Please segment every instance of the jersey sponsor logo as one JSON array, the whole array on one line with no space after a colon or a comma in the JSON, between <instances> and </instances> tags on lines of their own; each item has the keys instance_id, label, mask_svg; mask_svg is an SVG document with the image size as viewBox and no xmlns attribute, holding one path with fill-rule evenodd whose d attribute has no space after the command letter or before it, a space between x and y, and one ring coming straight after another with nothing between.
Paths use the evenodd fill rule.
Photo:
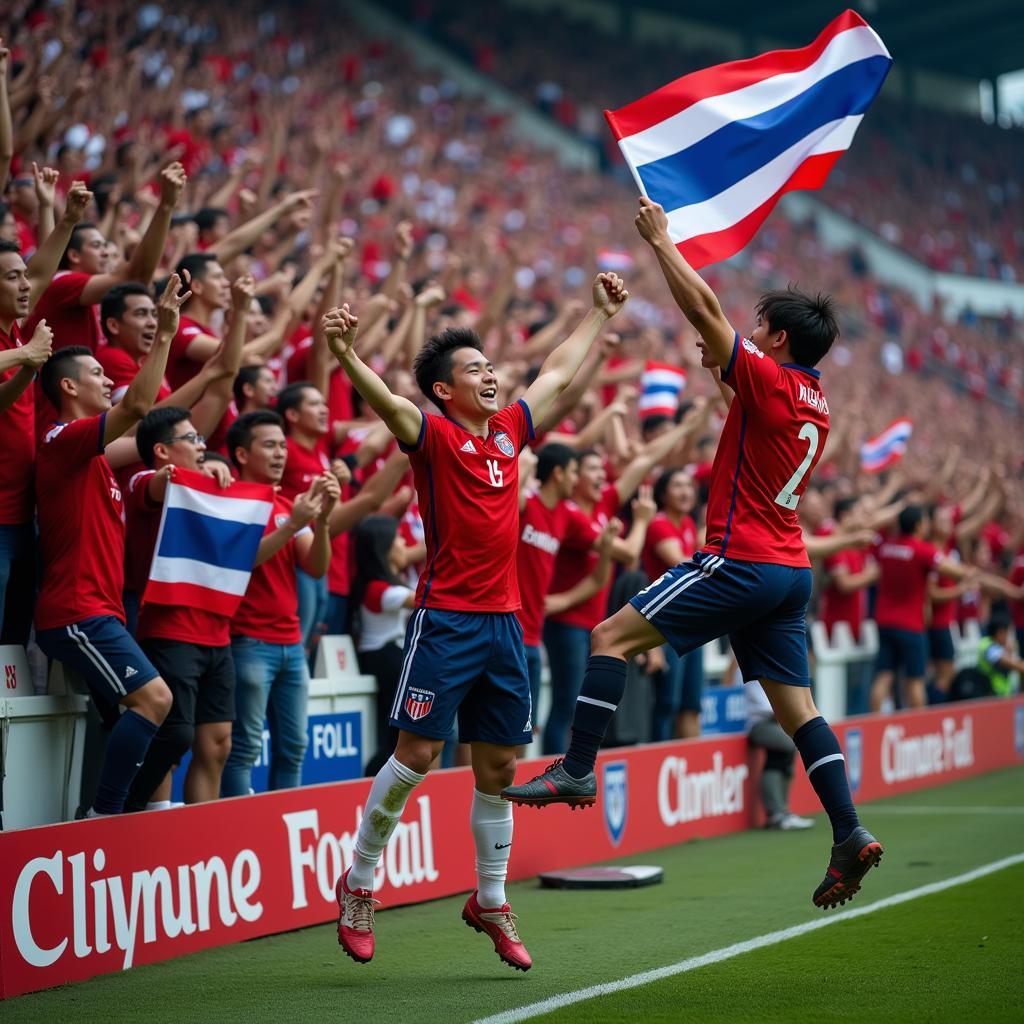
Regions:
<instances>
[{"instance_id":1,"label":"jersey sponsor logo","mask_svg":"<svg viewBox=\"0 0 1024 1024\"><path fill-rule=\"evenodd\" d=\"M880 557L903 561L911 561L914 557L914 548L907 545L888 543L880 546L879 553Z\"/></svg>"},{"instance_id":2,"label":"jersey sponsor logo","mask_svg":"<svg viewBox=\"0 0 1024 1024\"><path fill-rule=\"evenodd\" d=\"M799 401L805 404L811 405L815 410L825 415L829 414L828 405L823 395L815 389L811 388L801 382L799 385Z\"/></svg>"},{"instance_id":3,"label":"jersey sponsor logo","mask_svg":"<svg viewBox=\"0 0 1024 1024\"><path fill-rule=\"evenodd\" d=\"M137 670L131 666L127 666L123 677L127 680L137 675Z\"/></svg>"},{"instance_id":4,"label":"jersey sponsor logo","mask_svg":"<svg viewBox=\"0 0 1024 1024\"><path fill-rule=\"evenodd\" d=\"M510 458L515 457L515 449L511 440L505 432L500 432L495 435L495 443L499 450L505 455Z\"/></svg>"},{"instance_id":5,"label":"jersey sponsor logo","mask_svg":"<svg viewBox=\"0 0 1024 1024\"><path fill-rule=\"evenodd\" d=\"M46 434L44 440L48 443L55 439L63 431L67 424L55 424Z\"/></svg>"},{"instance_id":6,"label":"jersey sponsor logo","mask_svg":"<svg viewBox=\"0 0 1024 1024\"><path fill-rule=\"evenodd\" d=\"M617 847L621 841L627 823L628 806L627 762L622 761L603 764L602 774L604 821L612 844Z\"/></svg>"},{"instance_id":7,"label":"jersey sponsor logo","mask_svg":"<svg viewBox=\"0 0 1024 1024\"><path fill-rule=\"evenodd\" d=\"M474 453L474 454L478 451L473 444L472 440L470 439L463 444L459 450L460 452Z\"/></svg>"},{"instance_id":8,"label":"jersey sponsor logo","mask_svg":"<svg viewBox=\"0 0 1024 1024\"><path fill-rule=\"evenodd\" d=\"M436 694L432 691L418 688L410 687L404 703L405 709L410 718L414 721L424 718L430 713Z\"/></svg>"},{"instance_id":9,"label":"jersey sponsor logo","mask_svg":"<svg viewBox=\"0 0 1024 1024\"><path fill-rule=\"evenodd\" d=\"M520 540L525 544L538 548L553 555L558 553L560 546L560 539L544 532L539 531L530 524L525 524Z\"/></svg>"},{"instance_id":10,"label":"jersey sponsor logo","mask_svg":"<svg viewBox=\"0 0 1024 1024\"><path fill-rule=\"evenodd\" d=\"M759 349L758 349L754 343L748 339L743 339L742 343L744 348L750 353L757 356L759 358L764 358L764 353Z\"/></svg>"},{"instance_id":11,"label":"jersey sponsor logo","mask_svg":"<svg viewBox=\"0 0 1024 1024\"><path fill-rule=\"evenodd\" d=\"M862 778L863 758L863 737L861 729L855 728L846 730L845 739L845 758L848 777L852 793L856 793L860 786Z\"/></svg>"}]
</instances>

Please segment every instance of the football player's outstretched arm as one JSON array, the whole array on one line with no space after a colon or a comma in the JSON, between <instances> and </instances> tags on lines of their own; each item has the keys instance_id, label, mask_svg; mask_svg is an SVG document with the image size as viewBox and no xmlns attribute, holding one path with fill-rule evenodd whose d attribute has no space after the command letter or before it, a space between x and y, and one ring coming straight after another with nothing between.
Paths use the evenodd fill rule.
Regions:
<instances>
[{"instance_id":1,"label":"football player's outstretched arm","mask_svg":"<svg viewBox=\"0 0 1024 1024\"><path fill-rule=\"evenodd\" d=\"M418 442L423 421L423 414L416 405L403 397L392 394L384 381L358 357L353 348L358 329L358 318L346 304L327 312L322 319L322 326L329 348L360 395L380 417L397 440L411 447Z\"/></svg>"},{"instance_id":2,"label":"football player's outstretched arm","mask_svg":"<svg viewBox=\"0 0 1024 1024\"><path fill-rule=\"evenodd\" d=\"M677 305L704 340L709 354L720 367L728 367L732 355L735 333L725 316L714 292L685 260L669 237L667 217L662 207L645 197L640 197L640 209L635 219L637 230L654 252Z\"/></svg>"},{"instance_id":3,"label":"football player's outstretched arm","mask_svg":"<svg viewBox=\"0 0 1024 1024\"><path fill-rule=\"evenodd\" d=\"M573 332L545 359L535 380L523 395L534 424L541 423L558 396L568 388L607 321L621 309L628 297L624 284L616 274L602 273L595 278L593 289L593 305Z\"/></svg>"}]
</instances>

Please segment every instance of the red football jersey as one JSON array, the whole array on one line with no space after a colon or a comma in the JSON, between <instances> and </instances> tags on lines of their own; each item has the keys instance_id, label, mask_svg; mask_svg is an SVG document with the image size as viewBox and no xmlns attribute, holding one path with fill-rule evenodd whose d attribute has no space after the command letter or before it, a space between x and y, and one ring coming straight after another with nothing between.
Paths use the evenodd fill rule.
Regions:
<instances>
[{"instance_id":1,"label":"red football jersey","mask_svg":"<svg viewBox=\"0 0 1024 1024\"><path fill-rule=\"evenodd\" d=\"M229 619L206 610L185 605L146 604L143 597L156 544L163 505L153 503L148 496L148 484L155 471L143 470L132 477L125 493L126 537L125 589L136 593L143 601L139 612L135 635L137 640L160 638L213 647L222 647L230 644Z\"/></svg>"},{"instance_id":2,"label":"red football jersey","mask_svg":"<svg viewBox=\"0 0 1024 1024\"><path fill-rule=\"evenodd\" d=\"M99 320L99 307L95 305L81 305L79 300L90 278L89 274L64 270L56 273L31 314L23 325L23 337L31 337L39 321L45 319L53 332L53 350L73 345L85 345L95 353L103 342Z\"/></svg>"},{"instance_id":3,"label":"red football jersey","mask_svg":"<svg viewBox=\"0 0 1024 1024\"><path fill-rule=\"evenodd\" d=\"M949 628L955 619L958 603L957 599L931 603L930 628ZM956 580L936 574L934 574L934 581L940 590L953 589L958 585ZM944 552L946 557L953 561L960 562L960 556L952 541L946 545Z\"/></svg>"},{"instance_id":4,"label":"red football jersey","mask_svg":"<svg viewBox=\"0 0 1024 1024\"><path fill-rule=\"evenodd\" d=\"M683 516L678 526L661 511L652 520L648 528L641 556L641 562L645 573L650 581L656 580L677 563L665 563L658 555L656 549L658 544L665 540L676 538L680 541L684 560L690 558L696 550L697 530L693 519L688 515Z\"/></svg>"},{"instance_id":5,"label":"red football jersey","mask_svg":"<svg viewBox=\"0 0 1024 1024\"><path fill-rule=\"evenodd\" d=\"M409 453L424 526L428 559L416 591L417 607L470 612L514 612L520 608L516 571L518 528L518 454L534 433L527 403L521 400L490 417L488 437L482 439L446 417L423 414L420 435L414 447L401 446Z\"/></svg>"},{"instance_id":6,"label":"red football jersey","mask_svg":"<svg viewBox=\"0 0 1024 1024\"><path fill-rule=\"evenodd\" d=\"M166 379L173 390L177 390L197 373L202 366L202 362L191 359L185 354L188 347L195 338L204 334L216 337L216 333L206 326L183 314L179 320L179 327L170 347L165 374Z\"/></svg>"},{"instance_id":7,"label":"red football jersey","mask_svg":"<svg viewBox=\"0 0 1024 1024\"><path fill-rule=\"evenodd\" d=\"M859 640L861 625L867 613L867 587L861 588L850 593L842 593L831 580L823 590L820 616L830 636L837 621L849 623L854 640ZM862 550L850 549L838 552L826 558L824 562L825 571L830 573L840 566L845 568L848 575L856 575L864 571L867 561L867 555Z\"/></svg>"},{"instance_id":8,"label":"red football jersey","mask_svg":"<svg viewBox=\"0 0 1024 1024\"><path fill-rule=\"evenodd\" d=\"M713 464L706 517L708 552L740 560L803 567L810 567L796 510L800 498L823 449L829 428L828 405L819 388L819 371L790 364L779 365L759 351L753 343L736 334L731 362L722 372L722 378L735 392Z\"/></svg>"},{"instance_id":9,"label":"red football jersey","mask_svg":"<svg viewBox=\"0 0 1024 1024\"><path fill-rule=\"evenodd\" d=\"M35 454L35 410L34 389L31 382L14 403L0 417L0 525L14 525L31 523L33 512L33 477ZM20 347L24 342L17 322L13 320L10 335L0 330L0 352ZM0 374L0 383L8 381L19 372L18 366Z\"/></svg>"},{"instance_id":10,"label":"red football jersey","mask_svg":"<svg viewBox=\"0 0 1024 1024\"><path fill-rule=\"evenodd\" d=\"M297 555L294 537L269 560L254 567L246 593L230 625L231 635L243 635L272 644L295 644L301 642L301 632L297 609L298 597L296 578ZM292 509L292 502L276 493L272 513L264 535L272 533L286 521ZM296 538L309 531L310 527L305 527L296 534Z\"/></svg>"},{"instance_id":11,"label":"red football jersey","mask_svg":"<svg viewBox=\"0 0 1024 1024\"><path fill-rule=\"evenodd\" d=\"M280 494L291 501L299 494L308 490L314 479L324 472L330 470L330 461L324 445L317 445L313 450L305 447L290 436L287 439L287 459L280 487Z\"/></svg>"},{"instance_id":12,"label":"red football jersey","mask_svg":"<svg viewBox=\"0 0 1024 1024\"><path fill-rule=\"evenodd\" d=\"M554 573L549 592L560 593L570 589L593 571L599 557L593 546L601 530L616 513L620 505L618 493L613 484L607 484L601 497L591 513L586 513L573 502L567 502L571 510L589 524L589 531L582 527L568 531L556 558ZM587 600L559 615L551 616L550 620L591 630L606 617L610 581L607 586Z\"/></svg>"},{"instance_id":13,"label":"red football jersey","mask_svg":"<svg viewBox=\"0 0 1024 1024\"><path fill-rule=\"evenodd\" d=\"M875 555L880 567L875 615L878 626L920 632L925 629L924 614L928 576L943 556L934 545L914 537L889 537L876 546Z\"/></svg>"},{"instance_id":14,"label":"red football jersey","mask_svg":"<svg viewBox=\"0 0 1024 1024\"><path fill-rule=\"evenodd\" d=\"M108 344L99 350L96 357L100 363L107 377L113 381L114 387L111 394L111 401L115 404L121 400L130 384L142 366L127 351L116 345ZM172 392L165 377L161 383L156 402L164 401Z\"/></svg>"},{"instance_id":15,"label":"red football jersey","mask_svg":"<svg viewBox=\"0 0 1024 1024\"><path fill-rule=\"evenodd\" d=\"M45 436L37 454L36 492L41 550L42 584L34 613L37 630L56 628L96 616L115 616L124 621L122 598L125 549L124 507L122 494L103 453L104 414L55 426Z\"/></svg>"},{"instance_id":16,"label":"red football jersey","mask_svg":"<svg viewBox=\"0 0 1024 1024\"><path fill-rule=\"evenodd\" d=\"M527 495L526 503L520 513L520 530L516 560L521 606L518 617L524 632L524 643L530 646L539 646L542 641L545 595L550 592L557 554L564 539L569 535L579 539L581 546L592 545L595 534L591 521L579 508L566 501L559 501L554 508L548 508L537 493Z\"/></svg>"}]
</instances>

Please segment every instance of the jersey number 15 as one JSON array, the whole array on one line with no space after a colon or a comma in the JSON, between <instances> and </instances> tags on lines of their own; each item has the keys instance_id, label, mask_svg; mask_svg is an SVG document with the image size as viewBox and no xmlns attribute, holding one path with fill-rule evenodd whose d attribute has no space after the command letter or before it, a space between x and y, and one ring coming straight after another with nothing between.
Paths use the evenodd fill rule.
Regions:
<instances>
[{"instance_id":1,"label":"jersey number 15","mask_svg":"<svg viewBox=\"0 0 1024 1024\"><path fill-rule=\"evenodd\" d=\"M489 475L491 485L495 487L502 487L504 483L503 472L496 459L486 459Z\"/></svg>"}]
</instances>

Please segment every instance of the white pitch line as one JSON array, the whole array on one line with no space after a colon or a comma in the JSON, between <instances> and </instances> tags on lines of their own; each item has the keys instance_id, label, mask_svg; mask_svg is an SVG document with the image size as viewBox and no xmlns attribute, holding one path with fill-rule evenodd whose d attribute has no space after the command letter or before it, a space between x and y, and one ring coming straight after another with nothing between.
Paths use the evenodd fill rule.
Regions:
<instances>
[{"instance_id":1,"label":"white pitch line","mask_svg":"<svg viewBox=\"0 0 1024 1024\"><path fill-rule=\"evenodd\" d=\"M913 814L918 815L939 814L1019 815L1024 814L1024 807L1014 806L909 806L903 807L889 806L887 807L871 807L869 812L865 812L866 816L873 816L877 814L887 814L897 816L903 814Z\"/></svg>"},{"instance_id":2,"label":"white pitch line","mask_svg":"<svg viewBox=\"0 0 1024 1024\"><path fill-rule=\"evenodd\" d=\"M829 916L763 935L669 965L610 982L588 987L479 1019L473 1024L513 1024L591 999L639 987L795 938L840 922L860 917L965 884L1012 866L1024 863L1024 852L988 864L960 875L885 898L863 907L837 912Z\"/></svg>"}]
</instances>

